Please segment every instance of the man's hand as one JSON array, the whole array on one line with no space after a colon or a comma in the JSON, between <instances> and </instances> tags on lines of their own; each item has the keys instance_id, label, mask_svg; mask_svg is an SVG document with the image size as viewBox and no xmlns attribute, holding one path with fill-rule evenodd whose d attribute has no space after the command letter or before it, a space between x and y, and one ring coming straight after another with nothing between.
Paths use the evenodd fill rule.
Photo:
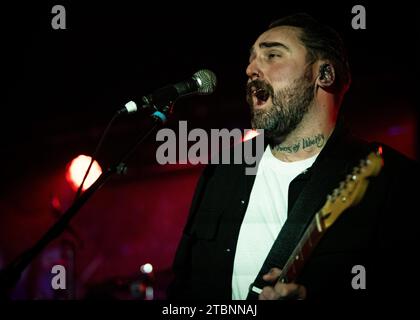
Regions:
<instances>
[{"instance_id":1,"label":"man's hand","mask_svg":"<svg viewBox=\"0 0 420 320\"><path fill-rule=\"evenodd\" d=\"M277 280L281 274L281 270L277 268L272 268L269 273L265 274L263 277L264 281L271 282L275 285L273 286L268 286L264 287L262 292L259 295L259 300L269 300L292 299L306 299L306 288L302 285L297 284L293 283L285 283L277 282Z\"/></svg>"}]
</instances>

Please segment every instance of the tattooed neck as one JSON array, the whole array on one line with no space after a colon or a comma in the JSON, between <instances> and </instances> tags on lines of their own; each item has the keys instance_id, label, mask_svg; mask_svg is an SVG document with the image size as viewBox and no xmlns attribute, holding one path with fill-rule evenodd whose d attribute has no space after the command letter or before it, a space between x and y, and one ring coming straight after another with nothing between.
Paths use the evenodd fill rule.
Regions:
<instances>
[{"instance_id":1,"label":"tattooed neck","mask_svg":"<svg viewBox=\"0 0 420 320\"><path fill-rule=\"evenodd\" d=\"M291 154L296 153L302 150L306 150L307 151L312 150L315 148L319 148L319 149L323 147L325 143L325 138L324 134L319 134L314 136L302 138L298 140L293 144L289 145L277 145L272 148L273 151L277 152L281 152Z\"/></svg>"}]
</instances>

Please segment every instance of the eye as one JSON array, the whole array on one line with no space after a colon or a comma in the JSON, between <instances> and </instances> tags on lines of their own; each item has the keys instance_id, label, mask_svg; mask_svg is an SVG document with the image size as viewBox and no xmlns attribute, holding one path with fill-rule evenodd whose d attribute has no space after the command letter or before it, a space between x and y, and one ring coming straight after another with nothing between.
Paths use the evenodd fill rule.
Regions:
<instances>
[{"instance_id":1,"label":"eye","mask_svg":"<svg viewBox=\"0 0 420 320\"><path fill-rule=\"evenodd\" d=\"M270 54L269 52L267 56L268 58L269 59L273 59L279 57L281 57L281 54L272 52Z\"/></svg>"}]
</instances>

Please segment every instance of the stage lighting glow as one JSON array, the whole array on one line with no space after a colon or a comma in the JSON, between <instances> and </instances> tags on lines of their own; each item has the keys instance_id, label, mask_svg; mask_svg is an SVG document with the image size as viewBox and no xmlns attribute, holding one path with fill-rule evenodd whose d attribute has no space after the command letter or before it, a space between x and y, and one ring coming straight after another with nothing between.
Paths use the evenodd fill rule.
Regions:
<instances>
[{"instance_id":1,"label":"stage lighting glow","mask_svg":"<svg viewBox=\"0 0 420 320\"><path fill-rule=\"evenodd\" d=\"M244 143L245 141L250 140L255 137L259 135L259 133L255 130L249 130L249 132L248 130L243 138Z\"/></svg>"},{"instance_id":2,"label":"stage lighting glow","mask_svg":"<svg viewBox=\"0 0 420 320\"><path fill-rule=\"evenodd\" d=\"M76 191L79 187L82 181L86 171L89 165L91 160L90 156L83 155L79 155L79 156L72 160L68 167L66 171L66 178L70 185L71 185L72 189ZM92 165L89 173L83 185L83 191L90 187L97 179L101 174L102 170L98 162L95 160Z\"/></svg>"},{"instance_id":3,"label":"stage lighting glow","mask_svg":"<svg viewBox=\"0 0 420 320\"><path fill-rule=\"evenodd\" d=\"M153 266L149 263L147 263L141 266L141 272L144 273L151 273L153 270Z\"/></svg>"}]
</instances>

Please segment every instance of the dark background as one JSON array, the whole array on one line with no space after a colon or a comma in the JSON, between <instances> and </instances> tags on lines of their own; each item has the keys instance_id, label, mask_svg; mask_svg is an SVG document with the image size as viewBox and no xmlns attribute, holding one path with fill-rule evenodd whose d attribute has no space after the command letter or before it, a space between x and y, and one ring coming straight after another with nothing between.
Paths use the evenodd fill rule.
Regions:
<instances>
[{"instance_id":1,"label":"dark background","mask_svg":"<svg viewBox=\"0 0 420 320\"><path fill-rule=\"evenodd\" d=\"M351 1L335 4L319 1L312 5L296 2L260 1L238 4L197 1L189 3L140 2L61 3L2 5L2 74L4 91L1 97L2 123L0 127L1 155L0 222L0 267L11 261L17 254L35 242L55 220L51 199L56 198L65 210L75 196L65 180L66 165L78 154L91 154L103 130L115 111L131 99L137 98L167 84L184 80L201 68L214 70L218 80L216 92L210 96L192 97L178 101L174 115L166 126L176 129L180 120L188 120L188 128L248 128L249 115L245 99L246 68L250 46L273 19L295 12L306 12L337 29L341 33L348 48L353 76L353 84L345 99L343 111L350 127L363 138L386 143L412 158L418 159L417 100L419 85L418 15L413 5L403 3L383 4ZM155 159L156 143L153 135L136 153L128 164L128 174L114 178L93 197L72 222L77 238L67 232L47 248L42 256L28 269L13 296L20 299L57 298L49 287L51 264L67 263L65 245L69 243L74 247L76 286L73 292L61 294L60 298L112 297L133 299L126 286L140 279L140 265L150 261L155 268L155 297L164 298L163 290L170 278L169 268L186 218L192 194L202 166L182 165L158 166ZM116 158L144 127L144 119L137 115L117 121L99 156L99 161L104 168ZM363 3L367 12L367 30L353 30L351 7ZM65 5L67 30L53 30L51 8L57 4Z\"/></svg>"}]
</instances>

